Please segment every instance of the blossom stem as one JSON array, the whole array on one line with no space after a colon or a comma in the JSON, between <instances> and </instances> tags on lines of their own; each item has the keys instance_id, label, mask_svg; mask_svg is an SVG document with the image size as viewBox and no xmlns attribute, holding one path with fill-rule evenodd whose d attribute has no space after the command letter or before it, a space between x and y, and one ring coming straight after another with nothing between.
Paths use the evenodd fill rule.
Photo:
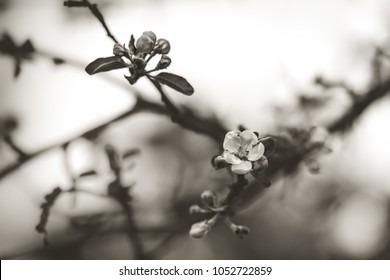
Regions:
<instances>
[{"instance_id":1,"label":"blossom stem","mask_svg":"<svg viewBox=\"0 0 390 280\"><path fill-rule=\"evenodd\" d=\"M160 94L162 102L166 105L167 110L171 117L172 122L176 123L182 127L193 131L199 133L206 135L214 139L218 143L223 139L223 135L226 135L226 130L221 124L210 119L203 119L196 116L191 112L190 114L185 114L180 111L167 96L159 82L155 80L153 76L147 75L146 76L152 83L156 88ZM185 113L189 113L188 111Z\"/></svg>"},{"instance_id":2,"label":"blossom stem","mask_svg":"<svg viewBox=\"0 0 390 280\"><path fill-rule=\"evenodd\" d=\"M237 181L229 186L229 190L230 190L226 198L223 203L223 205L230 205L238 195L244 191L245 187L249 182L248 181L245 177L245 175L237 175Z\"/></svg>"},{"instance_id":3,"label":"blossom stem","mask_svg":"<svg viewBox=\"0 0 390 280\"><path fill-rule=\"evenodd\" d=\"M147 64L156 54L156 52L154 51L152 51L147 59L146 58L145 64Z\"/></svg>"}]
</instances>

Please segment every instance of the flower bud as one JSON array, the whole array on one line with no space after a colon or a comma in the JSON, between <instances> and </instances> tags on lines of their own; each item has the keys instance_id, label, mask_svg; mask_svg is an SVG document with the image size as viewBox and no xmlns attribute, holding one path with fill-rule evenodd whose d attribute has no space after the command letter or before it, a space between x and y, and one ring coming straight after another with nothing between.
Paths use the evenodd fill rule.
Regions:
<instances>
[{"instance_id":1,"label":"flower bud","mask_svg":"<svg viewBox=\"0 0 390 280\"><path fill-rule=\"evenodd\" d=\"M154 33L150 31L147 31L142 34L142 36L137 40L136 45L137 51L138 53L149 54L151 53L154 47L156 41L156 37Z\"/></svg>"},{"instance_id":2,"label":"flower bud","mask_svg":"<svg viewBox=\"0 0 390 280\"><path fill-rule=\"evenodd\" d=\"M237 225L232 223L230 227L234 234L241 238L243 238L249 235L250 231L249 227L245 226Z\"/></svg>"},{"instance_id":3,"label":"flower bud","mask_svg":"<svg viewBox=\"0 0 390 280\"><path fill-rule=\"evenodd\" d=\"M204 220L204 221L197 223L193 224L190 230L189 235L194 238L198 238L196 239L202 238L207 235L208 231L209 231L210 227L207 220Z\"/></svg>"},{"instance_id":4,"label":"flower bud","mask_svg":"<svg viewBox=\"0 0 390 280\"><path fill-rule=\"evenodd\" d=\"M155 50L156 53L161 54L168 54L170 50L170 44L168 40L164 39L158 39L156 43Z\"/></svg>"},{"instance_id":5,"label":"flower bud","mask_svg":"<svg viewBox=\"0 0 390 280\"><path fill-rule=\"evenodd\" d=\"M201 208L199 205L191 205L189 209L189 214L200 214L211 213L211 211Z\"/></svg>"},{"instance_id":6,"label":"flower bud","mask_svg":"<svg viewBox=\"0 0 390 280\"><path fill-rule=\"evenodd\" d=\"M120 44L118 43L116 43L113 48L113 54L117 56L121 56L125 55L126 51L126 48Z\"/></svg>"},{"instance_id":7,"label":"flower bud","mask_svg":"<svg viewBox=\"0 0 390 280\"><path fill-rule=\"evenodd\" d=\"M164 55L162 55L160 61L158 63L157 68L159 69L163 69L167 68L171 64L171 60L168 56Z\"/></svg>"},{"instance_id":8,"label":"flower bud","mask_svg":"<svg viewBox=\"0 0 390 280\"><path fill-rule=\"evenodd\" d=\"M212 159L212 164L214 168L218 170L219 169L225 168L228 165L224 158L222 156L218 156Z\"/></svg>"},{"instance_id":9,"label":"flower bud","mask_svg":"<svg viewBox=\"0 0 390 280\"><path fill-rule=\"evenodd\" d=\"M217 203L216 202L217 199L215 194L211 191L209 190L205 190L201 195L201 199L204 204L209 207L215 207Z\"/></svg>"},{"instance_id":10,"label":"flower bud","mask_svg":"<svg viewBox=\"0 0 390 280\"><path fill-rule=\"evenodd\" d=\"M329 135L329 134L328 130L324 127L318 126L311 128L310 133L310 139L312 143L325 143Z\"/></svg>"},{"instance_id":11,"label":"flower bud","mask_svg":"<svg viewBox=\"0 0 390 280\"><path fill-rule=\"evenodd\" d=\"M147 36L151 39L154 41L152 42L156 42L156 36L154 32L150 31L146 31L142 33L144 34L143 35Z\"/></svg>"}]
</instances>

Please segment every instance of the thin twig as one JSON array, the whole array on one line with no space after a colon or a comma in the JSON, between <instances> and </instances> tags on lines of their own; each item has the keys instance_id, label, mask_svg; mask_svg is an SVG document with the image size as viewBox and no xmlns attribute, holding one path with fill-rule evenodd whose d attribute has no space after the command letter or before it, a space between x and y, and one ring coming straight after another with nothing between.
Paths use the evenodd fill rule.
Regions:
<instances>
[{"instance_id":1,"label":"thin twig","mask_svg":"<svg viewBox=\"0 0 390 280\"><path fill-rule=\"evenodd\" d=\"M97 4L93 4L91 3L87 0L82 0L80 1L64 1L64 6L71 8L72 7L88 7L91 12L98 20L106 31L108 37L112 39L115 43L119 43L115 37L109 29L105 21L103 16L99 10Z\"/></svg>"},{"instance_id":2,"label":"thin twig","mask_svg":"<svg viewBox=\"0 0 390 280\"><path fill-rule=\"evenodd\" d=\"M178 109L168 97L159 83L153 79L153 77L148 75L147 77L157 89L161 96L161 100L165 105L171 117L172 122L176 123L185 128L193 131L199 133L209 136L214 139L218 143L220 143L228 130L225 128L218 122L211 119L203 119L196 116L192 111L182 112Z\"/></svg>"}]
</instances>

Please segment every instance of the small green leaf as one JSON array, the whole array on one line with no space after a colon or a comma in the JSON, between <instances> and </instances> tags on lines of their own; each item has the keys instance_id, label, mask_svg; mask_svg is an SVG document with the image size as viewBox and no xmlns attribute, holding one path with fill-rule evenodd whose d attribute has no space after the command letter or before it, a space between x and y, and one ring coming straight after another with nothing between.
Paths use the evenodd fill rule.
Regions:
<instances>
[{"instance_id":1,"label":"small green leaf","mask_svg":"<svg viewBox=\"0 0 390 280\"><path fill-rule=\"evenodd\" d=\"M112 70L124 68L129 66L119 57L117 56L110 56L112 57L99 58L88 64L85 70L89 75L92 75L101 72L111 71Z\"/></svg>"},{"instance_id":2,"label":"small green leaf","mask_svg":"<svg viewBox=\"0 0 390 280\"><path fill-rule=\"evenodd\" d=\"M180 76L170 73L166 72L162 72L155 76L154 77L157 81L170 87L184 94L189 96L193 94L194 90L192 86L190 85L186 79Z\"/></svg>"}]
</instances>

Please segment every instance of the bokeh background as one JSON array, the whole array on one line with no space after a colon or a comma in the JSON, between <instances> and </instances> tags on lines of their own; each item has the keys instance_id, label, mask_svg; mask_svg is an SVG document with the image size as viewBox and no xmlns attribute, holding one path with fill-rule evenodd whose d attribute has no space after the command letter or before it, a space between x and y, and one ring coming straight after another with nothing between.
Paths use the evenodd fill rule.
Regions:
<instances>
[{"instance_id":1,"label":"bokeh background","mask_svg":"<svg viewBox=\"0 0 390 280\"><path fill-rule=\"evenodd\" d=\"M237 223L251 226L251 235L243 240L237 238L223 224L219 225L203 240L193 240L188 235L189 224L188 205L197 201L202 190L219 188L232 180L228 175L211 167L209 159L219 151L217 145L210 139L182 129L165 117L148 113L142 113L112 125L100 136L98 145L80 138L69 147L71 170L77 174L93 168L101 172L101 177L83 180L83 188L103 194L109 179L105 173L108 165L101 147L107 142L122 150L139 147L141 154L129 162L128 181L136 183L132 190L137 220L145 246L151 249L162 240L167 244L156 257L174 259L379 259L390 258L389 236L390 158L390 100L386 96L369 107L347 134L330 136L327 145L334 151L317 159L321 167L320 174L311 174L303 164L295 174L278 178L257 201L234 218ZM195 94L189 98L168 90L172 100L178 104L184 104L204 116L216 116L227 128L234 129L241 124L265 134L279 132L283 125L306 127L326 124L340 116L351 104L348 94L341 88L326 90L312 82L318 76L343 82L362 95L369 88L372 77L371 63L376 47L389 45L390 25L390 2L386 0L291 0L235 1L231 0L195 1L142 0L120 1L96 0L110 28L120 42L127 43L131 34L138 37L147 29L170 41L172 63L168 71L184 76L195 87ZM8 56L0 55L0 116L14 115L20 124L13 135L16 143L29 153L62 141L104 122L126 110L135 102L134 91L139 92L148 99L159 102L158 94L148 82L141 80L132 88L123 78L121 70L89 77L82 69L95 58L111 55L113 45L98 22L87 9L65 8L62 1L42 0L1 0L0 31L9 33L19 44L30 38L38 52L34 60L24 63L20 77L13 79L13 60ZM65 172L62 149L51 149L0 181L0 258L45 258L123 259L132 257L132 251L124 231L120 207L111 200L83 194L77 195L76 205L72 194L61 196L50 216L48 230L52 245L48 250L43 248L41 235L34 230L40 215L39 206L44 196L56 186L69 187L70 179ZM0 146L0 169L16 159L3 142ZM328 101L304 111L301 106L302 97L322 97ZM55 65L44 56L60 56L71 64Z\"/></svg>"}]
</instances>

